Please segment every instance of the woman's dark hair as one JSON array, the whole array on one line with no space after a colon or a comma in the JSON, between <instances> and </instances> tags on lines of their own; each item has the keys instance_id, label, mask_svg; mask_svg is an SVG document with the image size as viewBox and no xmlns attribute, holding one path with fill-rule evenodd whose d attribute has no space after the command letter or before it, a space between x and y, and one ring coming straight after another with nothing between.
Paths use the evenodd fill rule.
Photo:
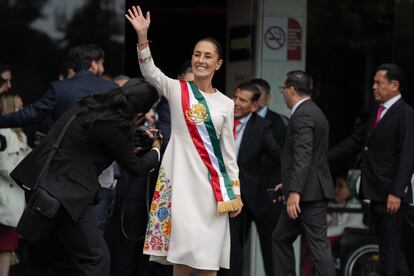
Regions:
<instances>
[{"instance_id":1,"label":"woman's dark hair","mask_svg":"<svg viewBox=\"0 0 414 276\"><path fill-rule=\"evenodd\" d=\"M81 108L80 114L88 114L89 118L86 122L86 125L90 127L97 121L119 121L121 127L130 127L132 124L135 117L138 113L146 114L158 100L159 96L156 88L144 80L136 78L131 78L124 86L114 89L108 93L100 95L96 95L84 97L79 101L79 105Z\"/></svg>"},{"instance_id":2,"label":"woman's dark hair","mask_svg":"<svg viewBox=\"0 0 414 276\"><path fill-rule=\"evenodd\" d=\"M206 37L197 41L196 46L199 42L206 41L212 43L215 47L218 55L220 60L221 58L222 60L223 52L221 44L214 38L212 37Z\"/></svg>"}]
</instances>

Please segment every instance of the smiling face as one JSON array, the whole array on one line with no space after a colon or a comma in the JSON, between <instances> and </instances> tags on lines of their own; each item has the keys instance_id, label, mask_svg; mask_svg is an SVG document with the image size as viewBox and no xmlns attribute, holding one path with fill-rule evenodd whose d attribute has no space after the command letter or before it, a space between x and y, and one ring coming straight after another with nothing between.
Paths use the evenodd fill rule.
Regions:
<instances>
[{"instance_id":1,"label":"smiling face","mask_svg":"<svg viewBox=\"0 0 414 276\"><path fill-rule=\"evenodd\" d=\"M250 91L246 90L242 90L238 88L233 94L233 100L235 105L234 108L234 117L237 119L243 118L253 112L257 111L259 106L258 101L254 101L253 98L254 93Z\"/></svg>"},{"instance_id":2,"label":"smiling face","mask_svg":"<svg viewBox=\"0 0 414 276\"><path fill-rule=\"evenodd\" d=\"M212 79L214 72L220 68L223 61L220 58L217 48L212 42L201 40L195 46L193 53L191 62L192 70L195 79Z\"/></svg>"}]
</instances>

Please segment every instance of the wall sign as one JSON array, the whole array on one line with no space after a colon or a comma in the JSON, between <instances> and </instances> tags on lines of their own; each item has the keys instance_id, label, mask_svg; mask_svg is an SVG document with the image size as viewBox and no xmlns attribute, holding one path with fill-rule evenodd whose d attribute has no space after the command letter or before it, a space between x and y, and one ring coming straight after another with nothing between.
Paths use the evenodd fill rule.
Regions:
<instances>
[{"instance_id":1,"label":"wall sign","mask_svg":"<svg viewBox=\"0 0 414 276\"><path fill-rule=\"evenodd\" d=\"M293 18L271 17L264 17L263 34L262 38L263 40L262 47L263 59L272 60L280 60L284 61L289 60L294 60L299 61L301 60L302 42L303 42L302 35L302 28L298 20Z\"/></svg>"}]
</instances>

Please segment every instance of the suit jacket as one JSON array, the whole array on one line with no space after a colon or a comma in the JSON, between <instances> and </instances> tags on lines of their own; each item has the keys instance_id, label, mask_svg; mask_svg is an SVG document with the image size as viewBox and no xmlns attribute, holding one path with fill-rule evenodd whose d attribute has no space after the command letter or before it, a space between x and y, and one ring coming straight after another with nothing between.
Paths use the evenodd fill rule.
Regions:
<instances>
[{"instance_id":1,"label":"suit jacket","mask_svg":"<svg viewBox=\"0 0 414 276\"><path fill-rule=\"evenodd\" d=\"M251 212L257 216L262 212L266 201L266 187L263 183L263 178L260 172L263 165L261 161L265 154L274 160L276 164L280 164L280 157L281 147L274 141L272 133L270 123L265 119L253 112L252 115L248 121L245 128L241 142L237 161L239 168L239 176L241 192L244 203Z\"/></svg>"},{"instance_id":2,"label":"suit jacket","mask_svg":"<svg viewBox=\"0 0 414 276\"><path fill-rule=\"evenodd\" d=\"M262 179L265 186L269 188L274 187L276 184L281 182L281 175L280 162L275 163L272 159L265 155L263 157L261 171ZM264 118L271 122L271 128L274 138L278 144L278 145L283 146L286 135L287 129L287 124L284 122L288 122L288 118L284 116L272 111L269 108Z\"/></svg>"},{"instance_id":3,"label":"suit jacket","mask_svg":"<svg viewBox=\"0 0 414 276\"><path fill-rule=\"evenodd\" d=\"M107 122L97 122L91 127L84 126L85 121L88 117L88 114L78 115L67 130L45 176L41 181L41 186L57 199L75 222L79 218L89 205L93 204L99 189L98 177L102 171L115 161L131 174L136 176L145 174L156 167L158 163L158 153L152 149L140 159L133 153L133 149L128 137L129 130L119 128L119 121ZM66 123L72 115L79 110L78 105L62 116L54 125L39 145L14 169L10 175L20 186L32 187L36 181L52 146L56 141Z\"/></svg>"},{"instance_id":4,"label":"suit jacket","mask_svg":"<svg viewBox=\"0 0 414 276\"><path fill-rule=\"evenodd\" d=\"M392 194L402 198L406 198L408 202L412 200L410 180L413 173L414 147L414 110L401 98L390 107L375 127L376 109L372 113L367 123L356 130L352 135L332 149L329 153L329 160L334 162L348 155L362 151L361 180L360 196L376 202L386 202L388 194Z\"/></svg>"},{"instance_id":5,"label":"suit jacket","mask_svg":"<svg viewBox=\"0 0 414 276\"><path fill-rule=\"evenodd\" d=\"M45 95L33 104L27 106L16 112L10 113L0 117L0 128L5 128L20 127L36 123L49 116L51 116L53 121L55 121L65 112L76 104L81 97L92 95L106 93L113 89L117 88L116 84L103 79L88 71L79 71L76 75L69 79L51 82L50 86Z\"/></svg>"},{"instance_id":6,"label":"suit jacket","mask_svg":"<svg viewBox=\"0 0 414 276\"><path fill-rule=\"evenodd\" d=\"M276 141L279 145L283 145L286 136L287 128L287 124L284 122L288 122L289 120L288 118L269 109L268 110L265 117L265 118L271 122L271 127L273 135Z\"/></svg>"},{"instance_id":7,"label":"suit jacket","mask_svg":"<svg viewBox=\"0 0 414 276\"><path fill-rule=\"evenodd\" d=\"M282 181L286 196L291 192L297 192L301 194L301 202L322 200L334 198L334 187L327 159L329 132L329 124L324 114L310 98L300 104L290 119L288 126L287 134L282 153Z\"/></svg>"}]
</instances>

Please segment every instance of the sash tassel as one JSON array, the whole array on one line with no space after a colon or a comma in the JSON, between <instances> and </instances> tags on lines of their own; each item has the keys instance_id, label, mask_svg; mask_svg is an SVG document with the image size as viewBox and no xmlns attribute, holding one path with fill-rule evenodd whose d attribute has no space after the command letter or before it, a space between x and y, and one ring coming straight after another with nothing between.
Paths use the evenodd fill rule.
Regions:
<instances>
[{"instance_id":1,"label":"sash tassel","mask_svg":"<svg viewBox=\"0 0 414 276\"><path fill-rule=\"evenodd\" d=\"M232 200L226 201L221 201L217 203L217 212L220 213L230 212L238 210L242 208L243 206L243 204L239 197L236 197L238 198Z\"/></svg>"}]
</instances>

